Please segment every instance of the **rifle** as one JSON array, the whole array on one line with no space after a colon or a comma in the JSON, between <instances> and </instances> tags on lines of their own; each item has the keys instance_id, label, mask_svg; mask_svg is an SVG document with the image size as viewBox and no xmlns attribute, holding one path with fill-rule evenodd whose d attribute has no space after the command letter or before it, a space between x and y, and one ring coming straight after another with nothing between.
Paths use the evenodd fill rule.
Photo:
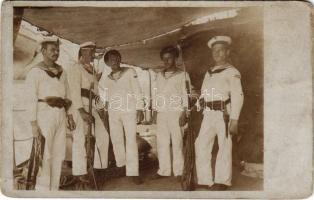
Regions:
<instances>
[{"instance_id":1,"label":"rifle","mask_svg":"<svg viewBox=\"0 0 314 200\"><path fill-rule=\"evenodd\" d=\"M196 135L192 127L192 123L191 116L188 116L187 123L188 123L187 132L185 143L184 156L184 167L181 182L181 188L185 191L191 191L195 189L194 176L195 178L195 148L194 150L195 135ZM187 79L186 74L186 67L183 58L182 53L182 49L180 45L178 45L179 54L181 57L185 75L185 86L188 97L188 110L190 110L191 106L191 98L190 100L191 94L191 90L190 83Z\"/></svg>"},{"instance_id":2,"label":"rifle","mask_svg":"<svg viewBox=\"0 0 314 200\"><path fill-rule=\"evenodd\" d=\"M34 137L33 139L32 147L31 151L31 155L30 156L28 170L26 180L26 190L34 189L34 185L35 185L33 177L34 172L35 152L36 139Z\"/></svg>"},{"instance_id":3,"label":"rifle","mask_svg":"<svg viewBox=\"0 0 314 200\"><path fill-rule=\"evenodd\" d=\"M37 175L40 167L42 166L42 162L44 150L45 142L45 138L40 134L37 138L33 138L32 148L30 157L28 165L28 170L26 180L26 185L25 189L27 190L31 190L35 188Z\"/></svg>"},{"instance_id":4,"label":"rifle","mask_svg":"<svg viewBox=\"0 0 314 200\"><path fill-rule=\"evenodd\" d=\"M87 169L90 181L91 182L93 182L93 184L96 190L98 190L97 184L93 168L94 159L95 145L96 141L95 138L92 133L92 126L95 126L95 122L91 123L93 124L88 124L88 132L86 136L86 147L87 165ZM92 90L94 87L94 83L91 83L89 90L90 91L89 100L89 112L88 112L92 117L92 102L93 98L92 97Z\"/></svg>"},{"instance_id":5,"label":"rifle","mask_svg":"<svg viewBox=\"0 0 314 200\"><path fill-rule=\"evenodd\" d=\"M104 113L108 111L106 111L102 109L97 111L99 116L100 116L100 118L102 121L106 130L108 133L109 135L110 133L109 118L107 114Z\"/></svg>"}]
</instances>

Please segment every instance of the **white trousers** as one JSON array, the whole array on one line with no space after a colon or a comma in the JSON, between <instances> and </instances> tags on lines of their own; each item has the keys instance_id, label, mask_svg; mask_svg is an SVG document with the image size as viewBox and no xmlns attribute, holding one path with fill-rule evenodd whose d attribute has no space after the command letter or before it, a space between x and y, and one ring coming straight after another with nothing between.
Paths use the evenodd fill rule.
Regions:
<instances>
[{"instance_id":1,"label":"white trousers","mask_svg":"<svg viewBox=\"0 0 314 200\"><path fill-rule=\"evenodd\" d=\"M43 135L45 139L45 144L42 164L42 168L39 172L37 178L36 186L36 190L44 191L53 190L58 190L59 188L60 179L62 166L62 163L65 157L66 141L66 117L64 109L55 108L49 107L48 105L42 109L38 109L37 117L37 121Z\"/></svg>"},{"instance_id":2,"label":"white trousers","mask_svg":"<svg viewBox=\"0 0 314 200\"><path fill-rule=\"evenodd\" d=\"M74 120L76 124L76 128L73 132L72 156L72 171L73 175L82 175L87 174L87 161L86 156L85 139L88 129L88 123L84 122L80 115L79 111L75 111L74 116ZM97 111L93 108L92 112L95 119L95 133L92 126L92 133L95 137L96 140L94 156L94 168L103 169L107 168L108 164L108 157L109 139L109 135ZM84 106L85 110L88 111L88 106Z\"/></svg>"},{"instance_id":3,"label":"white trousers","mask_svg":"<svg viewBox=\"0 0 314 200\"><path fill-rule=\"evenodd\" d=\"M159 164L159 169L157 173L162 176L171 176L171 168L173 168L173 174L176 176L182 175L184 163L183 148L183 135L181 129L179 125L179 119L181 112L161 112L157 114L157 149ZM173 165L171 165L171 153L170 142L172 145Z\"/></svg>"},{"instance_id":4,"label":"white trousers","mask_svg":"<svg viewBox=\"0 0 314 200\"><path fill-rule=\"evenodd\" d=\"M195 142L196 165L198 184L203 185L207 185L211 186L215 183L219 184L223 184L231 186L232 172L232 140L230 134L227 139L225 132L225 123L223 117L223 113L220 111L205 111L204 116L200 130L199 134ZM212 150L216 135L218 136L218 140L219 150L217 156L215 167L215 180L213 180L211 161L212 155Z\"/></svg>"},{"instance_id":5,"label":"white trousers","mask_svg":"<svg viewBox=\"0 0 314 200\"><path fill-rule=\"evenodd\" d=\"M111 139L116 162L116 164L119 168L126 165L126 176L139 176L139 165L138 148L136 140L136 126L137 118L135 112L126 112L112 111L109 112L110 134Z\"/></svg>"}]
</instances>

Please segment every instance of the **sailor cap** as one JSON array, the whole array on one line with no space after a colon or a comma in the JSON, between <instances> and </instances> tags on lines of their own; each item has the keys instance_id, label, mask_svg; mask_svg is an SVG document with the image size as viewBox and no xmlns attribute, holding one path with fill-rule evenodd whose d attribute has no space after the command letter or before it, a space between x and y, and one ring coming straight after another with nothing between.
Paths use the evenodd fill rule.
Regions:
<instances>
[{"instance_id":1,"label":"sailor cap","mask_svg":"<svg viewBox=\"0 0 314 200\"><path fill-rule=\"evenodd\" d=\"M89 42L85 42L81 44L80 43L80 48L92 47L96 47L96 44L94 42L88 41Z\"/></svg>"},{"instance_id":2,"label":"sailor cap","mask_svg":"<svg viewBox=\"0 0 314 200\"><path fill-rule=\"evenodd\" d=\"M38 42L41 46L43 43L56 43L60 44L61 43L58 37L54 36L46 36L42 37L39 41L38 39Z\"/></svg>"},{"instance_id":3,"label":"sailor cap","mask_svg":"<svg viewBox=\"0 0 314 200\"><path fill-rule=\"evenodd\" d=\"M213 45L218 42L223 42L228 44L229 45L230 45L232 41L230 37L228 36L216 36L212 38L208 41L208 42L207 44L209 48L212 48Z\"/></svg>"}]
</instances>

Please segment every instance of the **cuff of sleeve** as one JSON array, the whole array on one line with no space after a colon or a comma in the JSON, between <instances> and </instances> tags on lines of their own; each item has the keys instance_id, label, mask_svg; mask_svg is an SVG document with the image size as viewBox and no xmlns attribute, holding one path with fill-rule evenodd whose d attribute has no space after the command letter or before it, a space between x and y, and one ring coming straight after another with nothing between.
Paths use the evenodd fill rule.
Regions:
<instances>
[{"instance_id":1,"label":"cuff of sleeve","mask_svg":"<svg viewBox=\"0 0 314 200\"><path fill-rule=\"evenodd\" d=\"M230 119L237 120L239 119L239 114L237 113L232 113L231 111L230 118Z\"/></svg>"},{"instance_id":2,"label":"cuff of sleeve","mask_svg":"<svg viewBox=\"0 0 314 200\"><path fill-rule=\"evenodd\" d=\"M136 108L136 110L140 110L144 111L145 109L144 105L142 104L140 105Z\"/></svg>"},{"instance_id":3,"label":"cuff of sleeve","mask_svg":"<svg viewBox=\"0 0 314 200\"><path fill-rule=\"evenodd\" d=\"M73 113L73 106L69 106L71 107L66 111L67 113L67 115L72 115Z\"/></svg>"}]
</instances>

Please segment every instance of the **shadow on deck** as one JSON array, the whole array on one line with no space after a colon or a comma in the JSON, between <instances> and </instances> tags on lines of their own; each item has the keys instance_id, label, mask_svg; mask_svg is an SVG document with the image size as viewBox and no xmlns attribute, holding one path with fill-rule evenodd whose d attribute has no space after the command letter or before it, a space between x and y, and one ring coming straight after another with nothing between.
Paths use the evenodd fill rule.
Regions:
<instances>
[{"instance_id":1,"label":"shadow on deck","mask_svg":"<svg viewBox=\"0 0 314 200\"><path fill-rule=\"evenodd\" d=\"M99 183L100 191L182 191L180 181L179 183L175 177L167 177L155 180L151 180L151 176L156 173L158 165L155 163L154 165L141 170L141 175L144 181L144 183L140 185L136 185L132 182L130 178L121 175L121 173L114 176L108 177L103 177L97 181ZM233 184L230 190L235 191L254 191L263 190L263 179L257 178L253 178L241 175L239 168L234 167L233 172ZM206 191L206 189L200 188L196 188L196 191ZM71 186L63 189L66 190L74 190ZM99 174L95 176L99 178Z\"/></svg>"}]
</instances>

